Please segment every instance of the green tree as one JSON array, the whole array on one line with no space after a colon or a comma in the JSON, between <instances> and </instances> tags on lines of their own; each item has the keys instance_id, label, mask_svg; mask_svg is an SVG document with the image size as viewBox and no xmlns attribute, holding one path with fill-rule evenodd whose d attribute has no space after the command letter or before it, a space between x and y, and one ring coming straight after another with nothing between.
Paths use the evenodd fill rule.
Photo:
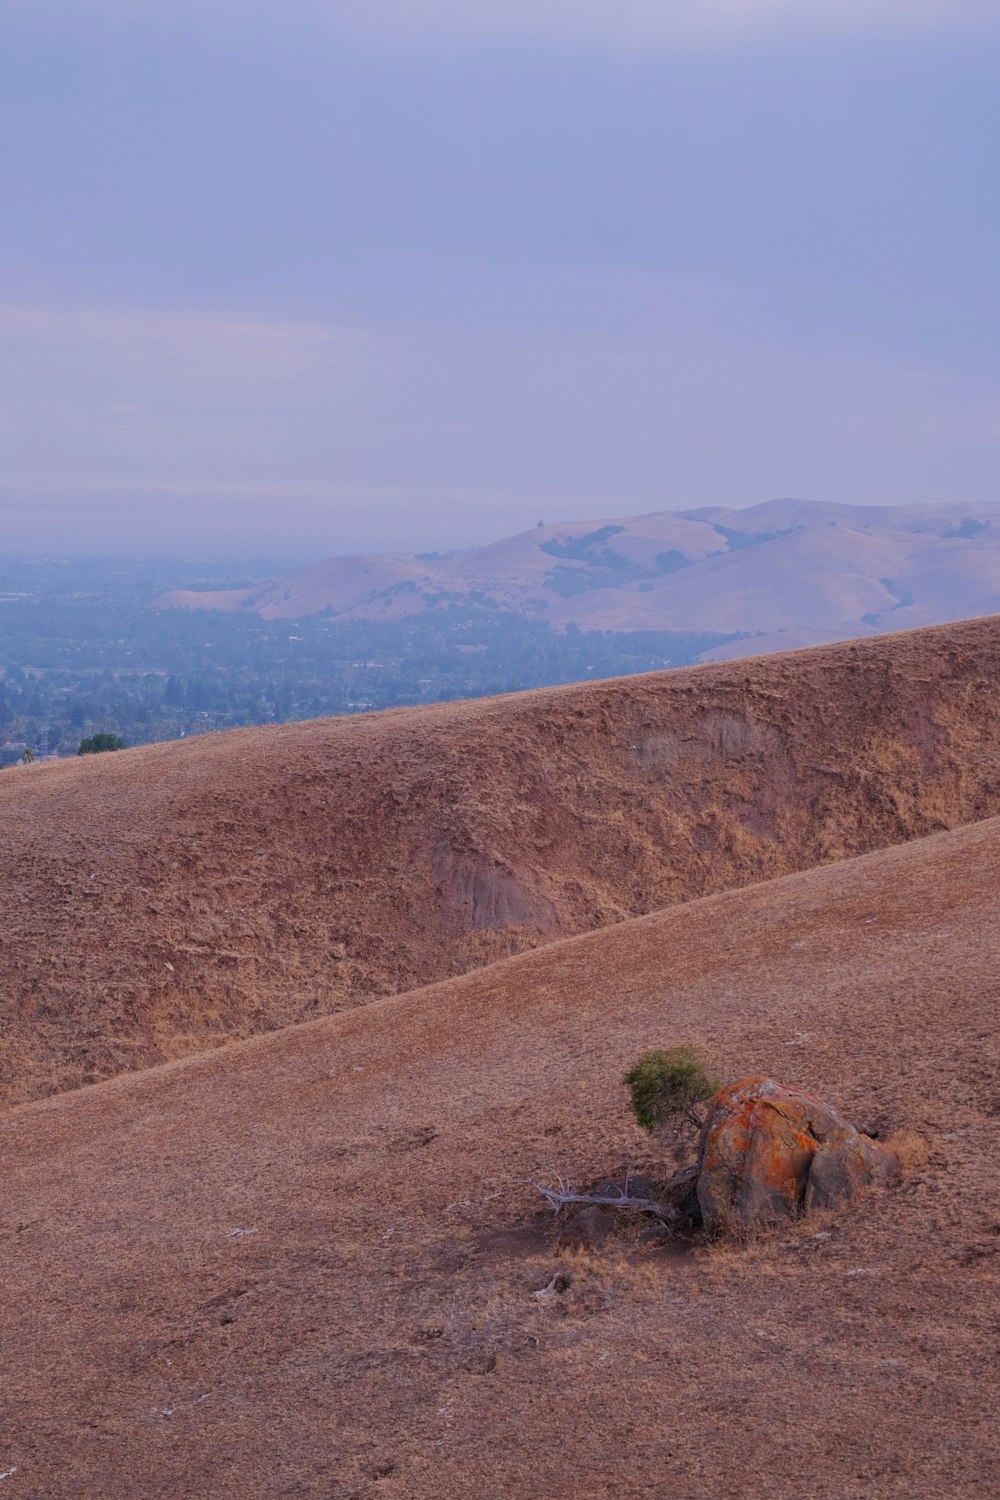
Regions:
<instances>
[{"instance_id":1,"label":"green tree","mask_svg":"<svg viewBox=\"0 0 1000 1500\"><path fill-rule=\"evenodd\" d=\"M124 749L125 745L123 740L119 736L109 733L102 732L89 737L81 741L78 752L79 755L99 753Z\"/></svg>"},{"instance_id":2,"label":"green tree","mask_svg":"<svg viewBox=\"0 0 1000 1500\"><path fill-rule=\"evenodd\" d=\"M631 1108L638 1122L645 1130L652 1132L676 1125L686 1121L700 1129L703 1119L693 1106L708 1099L719 1089L719 1082L708 1075L694 1049L685 1045L666 1050L649 1050L624 1077L623 1082L629 1090Z\"/></svg>"}]
</instances>

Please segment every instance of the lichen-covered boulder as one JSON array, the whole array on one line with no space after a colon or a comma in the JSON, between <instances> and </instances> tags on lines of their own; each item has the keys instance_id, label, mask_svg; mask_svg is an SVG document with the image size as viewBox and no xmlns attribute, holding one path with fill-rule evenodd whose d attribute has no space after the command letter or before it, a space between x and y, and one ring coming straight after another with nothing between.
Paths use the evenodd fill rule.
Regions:
<instances>
[{"instance_id":1,"label":"lichen-covered boulder","mask_svg":"<svg viewBox=\"0 0 1000 1500\"><path fill-rule=\"evenodd\" d=\"M708 1228L779 1222L805 1209L840 1203L870 1184L890 1181L899 1167L892 1153L861 1133L819 1098L762 1076L745 1078L720 1090L712 1099L701 1138L697 1192L703 1218Z\"/></svg>"},{"instance_id":2,"label":"lichen-covered boulder","mask_svg":"<svg viewBox=\"0 0 1000 1500\"><path fill-rule=\"evenodd\" d=\"M893 1153L864 1134L853 1131L841 1140L824 1144L815 1151L811 1160L804 1202L805 1210L830 1207L849 1199L864 1188L873 1185L887 1185L899 1175L899 1161Z\"/></svg>"}]
</instances>

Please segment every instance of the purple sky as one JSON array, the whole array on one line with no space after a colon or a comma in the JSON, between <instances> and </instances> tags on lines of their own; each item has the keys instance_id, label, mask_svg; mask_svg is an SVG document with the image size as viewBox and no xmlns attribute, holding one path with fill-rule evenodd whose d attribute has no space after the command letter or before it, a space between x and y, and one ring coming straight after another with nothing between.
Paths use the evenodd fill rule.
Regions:
<instances>
[{"instance_id":1,"label":"purple sky","mask_svg":"<svg viewBox=\"0 0 1000 1500\"><path fill-rule=\"evenodd\" d=\"M995 500L1000 453L1000 220L995 142L1000 138L1000 28L997 5L924 0L522 0L285 0L9 0L0 17L0 182L6 213L0 260L0 549L328 552L461 545L547 521L714 503L740 506L781 494L861 502Z\"/></svg>"}]
</instances>

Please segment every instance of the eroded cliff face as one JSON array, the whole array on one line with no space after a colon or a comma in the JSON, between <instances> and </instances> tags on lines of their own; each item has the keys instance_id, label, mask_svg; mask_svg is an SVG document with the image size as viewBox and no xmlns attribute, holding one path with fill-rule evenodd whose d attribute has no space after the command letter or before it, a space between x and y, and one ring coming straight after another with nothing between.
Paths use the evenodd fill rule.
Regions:
<instances>
[{"instance_id":1,"label":"eroded cliff face","mask_svg":"<svg viewBox=\"0 0 1000 1500\"><path fill-rule=\"evenodd\" d=\"M0 892L0 1100L29 1099L453 975L532 946L694 898L893 844L1000 813L1000 619L992 619L768 658L460 704L248 731L4 773L0 790L6 880Z\"/></svg>"}]
</instances>

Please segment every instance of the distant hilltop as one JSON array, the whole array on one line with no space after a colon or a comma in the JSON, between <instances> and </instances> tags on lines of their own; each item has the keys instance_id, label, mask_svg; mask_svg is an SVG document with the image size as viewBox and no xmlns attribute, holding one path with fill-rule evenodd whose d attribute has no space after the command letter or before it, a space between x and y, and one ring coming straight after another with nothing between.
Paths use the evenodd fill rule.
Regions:
<instances>
[{"instance_id":1,"label":"distant hilltop","mask_svg":"<svg viewBox=\"0 0 1000 1500\"><path fill-rule=\"evenodd\" d=\"M699 630L746 634L747 639L718 648L715 655L756 654L1000 612L1000 500L994 505L910 505L871 507L777 499L742 510L711 508L539 526L503 541L458 552L341 557L244 589L217 592L173 591L160 598L158 606L253 611L265 618L295 618L323 612L345 619L390 620L455 603L523 614L565 628L612 630Z\"/></svg>"}]
</instances>

